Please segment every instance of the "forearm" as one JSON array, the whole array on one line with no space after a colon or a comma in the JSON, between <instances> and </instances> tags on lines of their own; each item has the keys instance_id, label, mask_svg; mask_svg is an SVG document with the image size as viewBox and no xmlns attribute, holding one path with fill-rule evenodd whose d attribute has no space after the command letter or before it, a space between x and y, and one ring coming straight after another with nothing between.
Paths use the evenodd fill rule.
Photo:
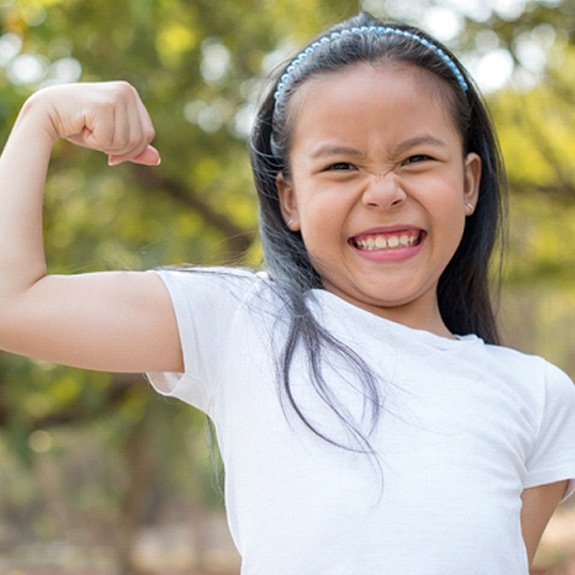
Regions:
<instances>
[{"instance_id":1,"label":"forearm","mask_svg":"<svg viewBox=\"0 0 575 575\"><path fill-rule=\"evenodd\" d=\"M42 212L43 194L51 151L56 138L50 133L50 121L44 105L41 99L33 97L24 105L0 158L0 302L2 306L9 305L10 298L16 298L46 273L42 228Z\"/></svg>"}]
</instances>

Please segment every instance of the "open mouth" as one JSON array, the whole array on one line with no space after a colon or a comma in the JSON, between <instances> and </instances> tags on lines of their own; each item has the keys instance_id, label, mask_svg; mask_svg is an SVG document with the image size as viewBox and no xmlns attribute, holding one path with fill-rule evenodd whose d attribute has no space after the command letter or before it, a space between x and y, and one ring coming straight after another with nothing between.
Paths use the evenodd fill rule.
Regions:
<instances>
[{"instance_id":1,"label":"open mouth","mask_svg":"<svg viewBox=\"0 0 575 575\"><path fill-rule=\"evenodd\" d=\"M395 232L372 234L368 234L356 236L350 239L350 243L357 249L365 251L388 250L407 248L419 245L423 238L424 230L409 229L411 230L403 230Z\"/></svg>"}]
</instances>

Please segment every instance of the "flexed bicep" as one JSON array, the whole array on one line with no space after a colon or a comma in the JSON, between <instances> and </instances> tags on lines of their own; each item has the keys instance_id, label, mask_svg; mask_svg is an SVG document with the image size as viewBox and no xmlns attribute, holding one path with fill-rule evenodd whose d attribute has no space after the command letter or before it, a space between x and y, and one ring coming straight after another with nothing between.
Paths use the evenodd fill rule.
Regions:
<instances>
[{"instance_id":1,"label":"flexed bicep","mask_svg":"<svg viewBox=\"0 0 575 575\"><path fill-rule=\"evenodd\" d=\"M0 348L10 352L82 368L116 372L183 371L183 363L177 325L169 293L158 275L148 272L103 272L71 276L47 275L0 312Z\"/></svg>"},{"instance_id":2,"label":"flexed bicep","mask_svg":"<svg viewBox=\"0 0 575 575\"><path fill-rule=\"evenodd\" d=\"M179 342L169 295L155 274L121 272L70 276L48 276L43 244L42 202L48 164L54 142L62 138L109 155L110 163L132 161L147 164L158 164L160 154L149 144L154 136L152 122L137 92L123 81L99 84L75 84L49 87L34 94L24 105L0 158L0 322L0 349L75 366L114 371L161 371L181 368Z\"/></svg>"}]
</instances>

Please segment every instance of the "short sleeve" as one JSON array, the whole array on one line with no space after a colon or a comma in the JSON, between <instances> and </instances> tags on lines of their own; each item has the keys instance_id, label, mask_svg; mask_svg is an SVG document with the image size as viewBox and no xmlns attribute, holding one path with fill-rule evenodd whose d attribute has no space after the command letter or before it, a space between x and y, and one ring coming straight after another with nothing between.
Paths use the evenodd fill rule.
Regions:
<instances>
[{"instance_id":1,"label":"short sleeve","mask_svg":"<svg viewBox=\"0 0 575 575\"><path fill-rule=\"evenodd\" d=\"M545 382L545 396L543 400L543 410L539 428L539 432L527 462L527 471L525 487L533 487L568 479L569 483L564 499L570 496L575 490L575 386L569 377L558 368L546 362L544 370Z\"/></svg>"},{"instance_id":2,"label":"short sleeve","mask_svg":"<svg viewBox=\"0 0 575 575\"><path fill-rule=\"evenodd\" d=\"M242 300L242 296L253 284L254 275L243 271L224 268L192 268L180 270L154 270L149 273L158 273L166 286L170 296L177 322L185 368L184 373L147 373L149 381L156 390L163 395L177 398L209 414L211 413L213 399L219 379L218 374L226 350L230 324Z\"/></svg>"}]
</instances>

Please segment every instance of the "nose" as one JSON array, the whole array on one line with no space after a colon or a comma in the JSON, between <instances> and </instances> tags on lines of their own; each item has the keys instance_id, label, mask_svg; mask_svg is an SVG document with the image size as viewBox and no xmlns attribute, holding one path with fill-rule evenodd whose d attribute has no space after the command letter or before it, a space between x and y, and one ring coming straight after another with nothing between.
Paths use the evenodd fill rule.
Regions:
<instances>
[{"instance_id":1,"label":"nose","mask_svg":"<svg viewBox=\"0 0 575 575\"><path fill-rule=\"evenodd\" d=\"M362 202L366 207L387 210L402 205L408 197L401 186L396 174L392 171L381 174L373 174L367 183L362 196Z\"/></svg>"}]
</instances>

